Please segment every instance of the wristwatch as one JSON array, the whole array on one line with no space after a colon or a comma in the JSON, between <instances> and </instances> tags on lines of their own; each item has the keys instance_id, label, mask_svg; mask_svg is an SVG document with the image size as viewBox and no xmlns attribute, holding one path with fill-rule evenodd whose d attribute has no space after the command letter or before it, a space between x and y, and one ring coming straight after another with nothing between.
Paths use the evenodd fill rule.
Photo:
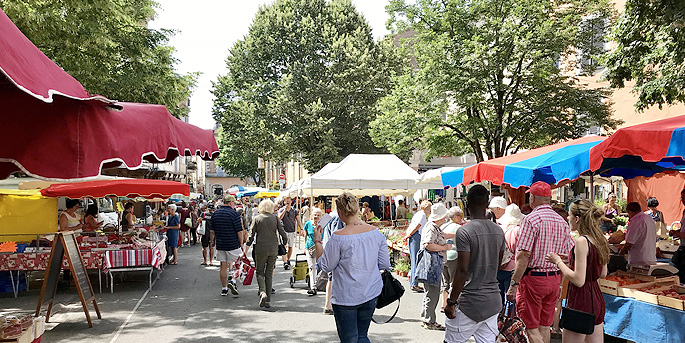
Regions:
<instances>
[{"instance_id":1,"label":"wristwatch","mask_svg":"<svg viewBox=\"0 0 685 343\"><path fill-rule=\"evenodd\" d=\"M516 282L512 279L510 283L510 286L518 286L519 284L519 282Z\"/></svg>"},{"instance_id":2,"label":"wristwatch","mask_svg":"<svg viewBox=\"0 0 685 343\"><path fill-rule=\"evenodd\" d=\"M449 298L447 298L446 302L448 306L455 306L457 303L457 301L454 301Z\"/></svg>"}]
</instances>

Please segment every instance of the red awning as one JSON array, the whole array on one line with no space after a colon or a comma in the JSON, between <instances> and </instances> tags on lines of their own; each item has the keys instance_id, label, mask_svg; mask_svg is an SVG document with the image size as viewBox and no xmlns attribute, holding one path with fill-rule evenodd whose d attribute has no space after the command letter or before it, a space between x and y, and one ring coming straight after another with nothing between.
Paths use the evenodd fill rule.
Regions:
<instances>
[{"instance_id":1,"label":"red awning","mask_svg":"<svg viewBox=\"0 0 685 343\"><path fill-rule=\"evenodd\" d=\"M9 81L18 88L37 99L47 102L52 102L55 94L79 100L98 100L108 103L115 102L100 96L89 94L79 82L63 70L45 55L15 26L4 12L0 9L0 71L5 74Z\"/></svg>"},{"instance_id":2,"label":"red awning","mask_svg":"<svg viewBox=\"0 0 685 343\"><path fill-rule=\"evenodd\" d=\"M219 150L212 130L204 130L175 118L163 106L131 103L118 103L109 107L109 100L103 98L99 101L84 101L93 99L78 82L58 67L33 45L0 10L0 106L0 135L4 138L0 148L0 178L7 178L12 172L21 171L38 178L57 181L87 180L100 175L101 169L123 165L129 168L139 167L144 160L155 163L172 161L178 156L200 155L204 159L212 159L218 156ZM52 93L65 96L52 97Z\"/></svg>"},{"instance_id":3,"label":"red awning","mask_svg":"<svg viewBox=\"0 0 685 343\"><path fill-rule=\"evenodd\" d=\"M107 180L89 181L73 183L54 184L40 191L42 195L48 197L67 197L75 199L83 197L89 197L98 198L112 195L117 196L155 198L166 198L170 197L174 194L190 195L190 185L174 181L143 179L117 179L115 180Z\"/></svg>"}]
</instances>

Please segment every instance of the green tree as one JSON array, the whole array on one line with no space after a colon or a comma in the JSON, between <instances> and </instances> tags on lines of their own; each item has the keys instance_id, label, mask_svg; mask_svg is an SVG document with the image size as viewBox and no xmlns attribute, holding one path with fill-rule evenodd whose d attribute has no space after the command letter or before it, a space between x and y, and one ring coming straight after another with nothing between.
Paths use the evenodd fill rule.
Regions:
<instances>
[{"instance_id":1,"label":"green tree","mask_svg":"<svg viewBox=\"0 0 685 343\"><path fill-rule=\"evenodd\" d=\"M405 73L394 78L395 89L378 103L382 114L371 125L371 135L376 145L386 147L393 153L406 158L413 149L427 150L429 158L440 155L459 155L470 152L474 153L478 161L501 156L513 152L583 135L589 127L597 125L609 129L618 125L611 117L607 90L583 87L576 78L568 76L574 67L574 47L578 47L591 56L601 50L581 23L588 18L607 18L610 12L606 1L546 0L419 0L410 6L402 0L393 0L387 8L391 16L389 24L395 32L414 33L404 44L415 59L415 65L407 68ZM560 61L566 61L567 70L560 67Z\"/></svg>"},{"instance_id":2,"label":"green tree","mask_svg":"<svg viewBox=\"0 0 685 343\"><path fill-rule=\"evenodd\" d=\"M162 104L176 117L185 116L190 111L183 103L188 99L195 84L197 73L181 75L174 70L174 65L178 62L173 56L174 48L166 45L173 32L168 30L153 30L146 27L148 21L154 17L157 3L151 0L95 0L83 1L61 0L0 0L0 7L29 39L44 53L67 72L83 84L89 92L122 101Z\"/></svg>"},{"instance_id":3,"label":"green tree","mask_svg":"<svg viewBox=\"0 0 685 343\"><path fill-rule=\"evenodd\" d=\"M607 72L606 76L613 87L625 87L625 81L635 80L633 91L639 96L635 108L640 111L652 105L674 104L685 101L685 1L661 0L646 1L642 0L628 0L625 5L625 10L621 15L612 33L612 38L618 45L606 57Z\"/></svg>"},{"instance_id":4,"label":"green tree","mask_svg":"<svg viewBox=\"0 0 685 343\"><path fill-rule=\"evenodd\" d=\"M223 127L222 156L234 148L250 150L250 162L255 160L253 154L270 161L281 162L293 158L302 162L308 170L317 170L328 162L337 161L351 153L365 153L383 151L375 147L368 134L368 123L377 116L376 102L391 89L391 76L399 63L395 62L392 43L374 41L369 25L348 0L278 0L274 3L260 8L246 36L232 47L227 58L228 74L220 77L214 85L214 117Z\"/></svg>"}]
</instances>

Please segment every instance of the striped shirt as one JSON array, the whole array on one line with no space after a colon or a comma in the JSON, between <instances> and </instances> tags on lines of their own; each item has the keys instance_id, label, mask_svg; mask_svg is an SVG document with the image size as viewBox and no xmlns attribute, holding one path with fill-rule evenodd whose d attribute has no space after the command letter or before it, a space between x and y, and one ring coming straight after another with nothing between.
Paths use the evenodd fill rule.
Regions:
<instances>
[{"instance_id":1,"label":"striped shirt","mask_svg":"<svg viewBox=\"0 0 685 343\"><path fill-rule=\"evenodd\" d=\"M558 270L557 266L551 263L545 261L546 255L551 252L559 254L568 255L573 247L574 242L570 235L570 228L567 222L558 214L553 210L549 204L545 204L537 207L528 215L522 220L516 240L517 244L517 254L521 249L532 253L527 267L534 269L532 270L545 272Z\"/></svg>"},{"instance_id":2,"label":"striped shirt","mask_svg":"<svg viewBox=\"0 0 685 343\"><path fill-rule=\"evenodd\" d=\"M237 211L229 206L222 206L215 211L211 217L211 227L215 233L216 245L217 250L223 250L228 251L240 248L240 241L238 237L238 232L242 231L241 218Z\"/></svg>"}]
</instances>

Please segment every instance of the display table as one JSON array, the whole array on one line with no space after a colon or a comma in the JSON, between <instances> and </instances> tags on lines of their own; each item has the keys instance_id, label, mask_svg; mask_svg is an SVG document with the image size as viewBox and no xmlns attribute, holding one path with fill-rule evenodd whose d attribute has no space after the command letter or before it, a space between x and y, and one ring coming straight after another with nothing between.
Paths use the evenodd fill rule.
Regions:
<instances>
[{"instance_id":1,"label":"display table","mask_svg":"<svg viewBox=\"0 0 685 343\"><path fill-rule=\"evenodd\" d=\"M12 272L17 271L16 287L14 287L14 292L15 298L18 294L19 276L19 271L46 271L51 253L47 252L18 253L6 254L0 254L0 271L9 271L14 286L15 281ZM91 270L98 270L98 277L100 289L100 293L102 292L101 273L106 272L105 253L94 251L81 251L84 267ZM62 263L62 269L69 270L68 262L65 258ZM28 282L27 287L28 290Z\"/></svg>"},{"instance_id":2,"label":"display table","mask_svg":"<svg viewBox=\"0 0 685 343\"><path fill-rule=\"evenodd\" d=\"M166 245L165 241L161 241L150 249L133 249L111 250L105 251L106 271L110 279L110 290L113 294L113 272L149 271L149 287L151 290L152 284L152 274L155 269L160 270L163 263L166 258Z\"/></svg>"},{"instance_id":3,"label":"display table","mask_svg":"<svg viewBox=\"0 0 685 343\"><path fill-rule=\"evenodd\" d=\"M685 342L685 312L668 307L652 304L634 299L603 294L606 305L604 329L606 334L639 343L653 342L668 343L678 343Z\"/></svg>"}]
</instances>

